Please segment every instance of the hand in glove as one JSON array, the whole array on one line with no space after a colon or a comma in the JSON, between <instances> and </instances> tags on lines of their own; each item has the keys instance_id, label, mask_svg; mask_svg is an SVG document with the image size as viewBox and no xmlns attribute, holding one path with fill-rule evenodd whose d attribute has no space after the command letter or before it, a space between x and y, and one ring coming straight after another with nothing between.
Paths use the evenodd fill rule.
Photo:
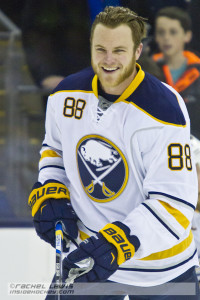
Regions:
<instances>
[{"instance_id":1,"label":"hand in glove","mask_svg":"<svg viewBox=\"0 0 200 300\"><path fill-rule=\"evenodd\" d=\"M75 239L78 235L78 231L77 222L78 218L75 213L69 200L69 194L68 189L64 185L59 182L53 181L46 181L43 186L41 183L37 182L34 186L29 198L29 205L31 206L32 210L33 221L36 231L40 238L51 244L55 248L55 226L58 221L62 222L64 229L63 251L68 251L66 237Z\"/></svg>"},{"instance_id":2,"label":"hand in glove","mask_svg":"<svg viewBox=\"0 0 200 300\"><path fill-rule=\"evenodd\" d=\"M133 235L130 235L130 230L127 226L120 222L115 222L111 224L107 224L96 236L93 236L83 241L79 246L79 248L70 253L67 258L63 259L63 282L67 279L70 274L70 269L74 268L78 268L76 264L82 260L86 259L90 257L94 259L94 265L92 269L87 273L81 275L75 279L75 282L98 282L107 280L117 269L121 264L132 257L139 247L140 243L137 237Z\"/></svg>"}]
</instances>

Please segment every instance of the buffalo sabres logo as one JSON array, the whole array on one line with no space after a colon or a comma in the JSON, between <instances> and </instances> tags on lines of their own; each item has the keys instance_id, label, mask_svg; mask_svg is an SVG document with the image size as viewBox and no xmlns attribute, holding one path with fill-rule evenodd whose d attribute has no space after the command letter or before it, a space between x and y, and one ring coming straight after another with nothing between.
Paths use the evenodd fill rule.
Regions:
<instances>
[{"instance_id":1,"label":"buffalo sabres logo","mask_svg":"<svg viewBox=\"0 0 200 300\"><path fill-rule=\"evenodd\" d=\"M79 173L82 185L85 191L90 198L95 201L100 202L105 202L110 201L114 199L121 194L125 187L127 183L128 179L128 166L125 158L123 154L119 148L114 144L112 142L101 136L95 135L90 135L82 138L79 142L77 146L77 161Z\"/></svg>"}]
</instances>

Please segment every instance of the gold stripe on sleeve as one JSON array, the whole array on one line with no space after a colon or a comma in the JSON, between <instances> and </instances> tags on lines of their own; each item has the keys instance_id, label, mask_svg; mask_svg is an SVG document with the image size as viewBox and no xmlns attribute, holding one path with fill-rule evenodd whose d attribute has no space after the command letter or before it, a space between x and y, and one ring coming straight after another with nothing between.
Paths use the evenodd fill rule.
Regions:
<instances>
[{"instance_id":1,"label":"gold stripe on sleeve","mask_svg":"<svg viewBox=\"0 0 200 300\"><path fill-rule=\"evenodd\" d=\"M190 233L188 237L178 244L169 249L159 252L153 253L150 255L138 260L145 260L143 261L150 260L156 260L165 259L171 257L172 257L181 253L189 247L193 239L193 235L191 230Z\"/></svg>"},{"instance_id":2,"label":"gold stripe on sleeve","mask_svg":"<svg viewBox=\"0 0 200 300\"><path fill-rule=\"evenodd\" d=\"M170 205L170 204L163 201L159 200L160 204L162 204L165 209L171 214L184 229L187 229L188 225L189 227L190 222L185 216L185 215L181 213L181 212Z\"/></svg>"},{"instance_id":3,"label":"gold stripe on sleeve","mask_svg":"<svg viewBox=\"0 0 200 300\"><path fill-rule=\"evenodd\" d=\"M43 158L50 157L60 157L61 159L61 156L54 151L52 150L46 150L42 152L40 162Z\"/></svg>"}]
</instances>

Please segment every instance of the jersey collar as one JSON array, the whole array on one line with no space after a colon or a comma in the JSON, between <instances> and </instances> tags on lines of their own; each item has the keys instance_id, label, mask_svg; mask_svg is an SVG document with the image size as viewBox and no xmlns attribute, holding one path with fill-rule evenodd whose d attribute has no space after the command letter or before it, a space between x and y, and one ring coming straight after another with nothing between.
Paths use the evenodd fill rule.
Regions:
<instances>
[{"instance_id":1,"label":"jersey collar","mask_svg":"<svg viewBox=\"0 0 200 300\"><path fill-rule=\"evenodd\" d=\"M115 102L116 103L121 101L125 101L137 88L141 83L143 80L145 76L145 74L141 67L138 63L136 63L136 67L138 70L137 74L136 75L131 83L123 93L119 97ZM96 97L98 98L98 79L97 75L95 75L92 81L92 89Z\"/></svg>"}]
</instances>

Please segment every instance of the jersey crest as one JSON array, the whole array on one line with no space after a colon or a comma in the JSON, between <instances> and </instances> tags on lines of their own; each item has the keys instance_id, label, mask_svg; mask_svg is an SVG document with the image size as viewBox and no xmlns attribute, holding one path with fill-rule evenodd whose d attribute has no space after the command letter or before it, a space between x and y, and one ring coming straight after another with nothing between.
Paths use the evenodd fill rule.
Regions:
<instances>
[{"instance_id":1,"label":"jersey crest","mask_svg":"<svg viewBox=\"0 0 200 300\"><path fill-rule=\"evenodd\" d=\"M87 195L93 200L99 202L106 202L110 201L114 199L120 195L124 189L127 183L128 179L128 165L124 155L120 149L113 143L107 139L101 136L97 135L87 135L80 140L78 144L76 149L77 153L77 164L81 182L84 189Z\"/></svg>"}]
</instances>

